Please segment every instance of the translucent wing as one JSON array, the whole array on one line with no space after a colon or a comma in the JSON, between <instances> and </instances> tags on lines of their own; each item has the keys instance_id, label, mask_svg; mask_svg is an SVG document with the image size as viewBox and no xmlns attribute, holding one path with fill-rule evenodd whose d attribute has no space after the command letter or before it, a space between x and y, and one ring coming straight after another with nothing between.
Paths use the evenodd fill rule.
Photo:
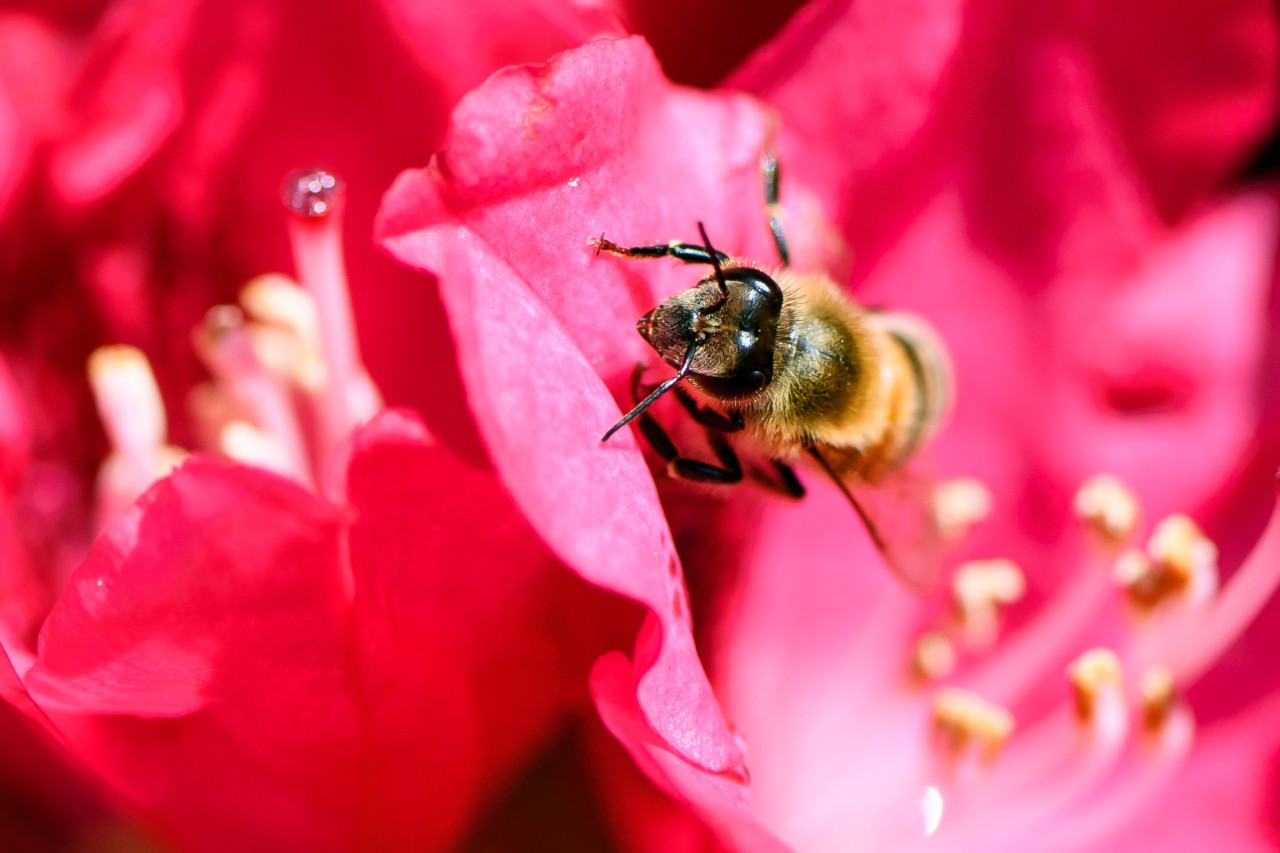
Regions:
<instances>
[{"instance_id":1,"label":"translucent wing","mask_svg":"<svg viewBox=\"0 0 1280 853\"><path fill-rule=\"evenodd\" d=\"M872 485L850 476L841 476L816 447L807 451L844 494L864 524L870 536L891 570L908 588L920 594L928 594L936 589L941 579L945 540L935 509L933 479L910 470L900 470L889 473Z\"/></svg>"}]
</instances>

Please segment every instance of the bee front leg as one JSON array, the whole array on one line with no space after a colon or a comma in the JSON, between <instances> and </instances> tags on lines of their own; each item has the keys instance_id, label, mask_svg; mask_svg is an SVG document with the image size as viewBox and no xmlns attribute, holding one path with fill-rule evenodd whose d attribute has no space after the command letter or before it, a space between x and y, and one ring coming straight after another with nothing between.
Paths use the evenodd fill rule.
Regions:
<instances>
[{"instance_id":1,"label":"bee front leg","mask_svg":"<svg viewBox=\"0 0 1280 853\"><path fill-rule=\"evenodd\" d=\"M597 254L602 251L626 257L639 258L652 258L671 257L688 264L715 265L711 254L706 247L676 241L663 245L623 247L607 239L602 235L591 242L597 249ZM721 264L729 262L729 256L715 250L714 256Z\"/></svg>"}]
</instances>

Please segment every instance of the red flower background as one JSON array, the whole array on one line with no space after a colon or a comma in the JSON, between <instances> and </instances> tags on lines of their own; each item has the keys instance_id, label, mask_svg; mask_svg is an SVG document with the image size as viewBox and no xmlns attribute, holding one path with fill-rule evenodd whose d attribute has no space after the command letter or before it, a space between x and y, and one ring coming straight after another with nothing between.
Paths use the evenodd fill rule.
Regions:
<instances>
[{"instance_id":1,"label":"red flower background","mask_svg":"<svg viewBox=\"0 0 1280 853\"><path fill-rule=\"evenodd\" d=\"M1280 44L1273 7L1260 1L1053 9L1036 4L820 2L754 17L729 6L383 3L21 3L0 14L0 515L0 638L4 645L0 833L9 849L672 849L902 849L918 840L921 791L946 803L934 842L955 849L1188 847L1273 845L1278 676L1267 655L1278 624L1268 601L1280 555L1267 524L1277 452L1273 304L1277 199L1257 156L1275 132ZM866 302L917 311L937 326L956 360L958 406L931 454L941 475L978 477L995 506L956 556L1015 559L1027 585L994 644L976 641L947 680L1011 711L1018 729L988 766L929 744L935 686L906 678L913 641L947 619L941 599L916 600L895 586L837 494L809 476L811 498L792 506L746 487L721 495L657 480L627 433L601 446L632 365L647 358L634 319L692 279L686 267L594 256L589 237L641 243L691 238L700 220L721 249L771 259L757 164L769 144L783 161L783 203L797 267L825 270ZM1141 500L1145 528L1174 511L1192 513L1219 548L1222 589L1134 623L1070 513L1073 491L1099 470L1122 476ZM1150 664L1170 666L1181 697L1167 725L1143 736L1127 711L1072 728L1063 667L1095 645L1115 649L1130 689ZM279 205L281 180L319 163L346 182L330 216L304 221ZM258 289L318 313L316 340L257 305L245 283L280 270L299 280ZM118 350L84 374L93 351L126 343L146 353L160 396ZM180 448L196 455L152 485ZM244 315L205 312L240 298ZM343 322L348 290L358 336Z\"/></svg>"}]
</instances>

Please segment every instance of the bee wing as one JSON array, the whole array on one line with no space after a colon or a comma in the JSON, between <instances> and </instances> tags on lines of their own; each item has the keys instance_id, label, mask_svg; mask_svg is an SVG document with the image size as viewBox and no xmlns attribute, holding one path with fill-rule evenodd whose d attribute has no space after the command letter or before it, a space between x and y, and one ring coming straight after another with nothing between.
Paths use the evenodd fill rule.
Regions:
<instances>
[{"instance_id":1,"label":"bee wing","mask_svg":"<svg viewBox=\"0 0 1280 853\"><path fill-rule=\"evenodd\" d=\"M911 470L899 470L888 474L871 484L854 477L841 477L815 449L810 449L811 454L844 494L864 524L870 536L891 570L908 588L922 595L934 592L941 578L945 541L934 505L934 480Z\"/></svg>"}]
</instances>

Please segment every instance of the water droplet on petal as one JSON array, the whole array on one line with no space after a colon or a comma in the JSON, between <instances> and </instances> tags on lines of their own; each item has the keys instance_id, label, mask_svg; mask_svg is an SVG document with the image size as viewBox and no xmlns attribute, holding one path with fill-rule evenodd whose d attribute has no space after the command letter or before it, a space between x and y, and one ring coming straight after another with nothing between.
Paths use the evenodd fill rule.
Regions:
<instances>
[{"instance_id":1,"label":"water droplet on petal","mask_svg":"<svg viewBox=\"0 0 1280 853\"><path fill-rule=\"evenodd\" d=\"M344 189L343 182L334 175L322 169L310 169L291 174L286 180L282 188L282 200L287 209L299 216L311 218L325 216L331 211Z\"/></svg>"}]
</instances>

